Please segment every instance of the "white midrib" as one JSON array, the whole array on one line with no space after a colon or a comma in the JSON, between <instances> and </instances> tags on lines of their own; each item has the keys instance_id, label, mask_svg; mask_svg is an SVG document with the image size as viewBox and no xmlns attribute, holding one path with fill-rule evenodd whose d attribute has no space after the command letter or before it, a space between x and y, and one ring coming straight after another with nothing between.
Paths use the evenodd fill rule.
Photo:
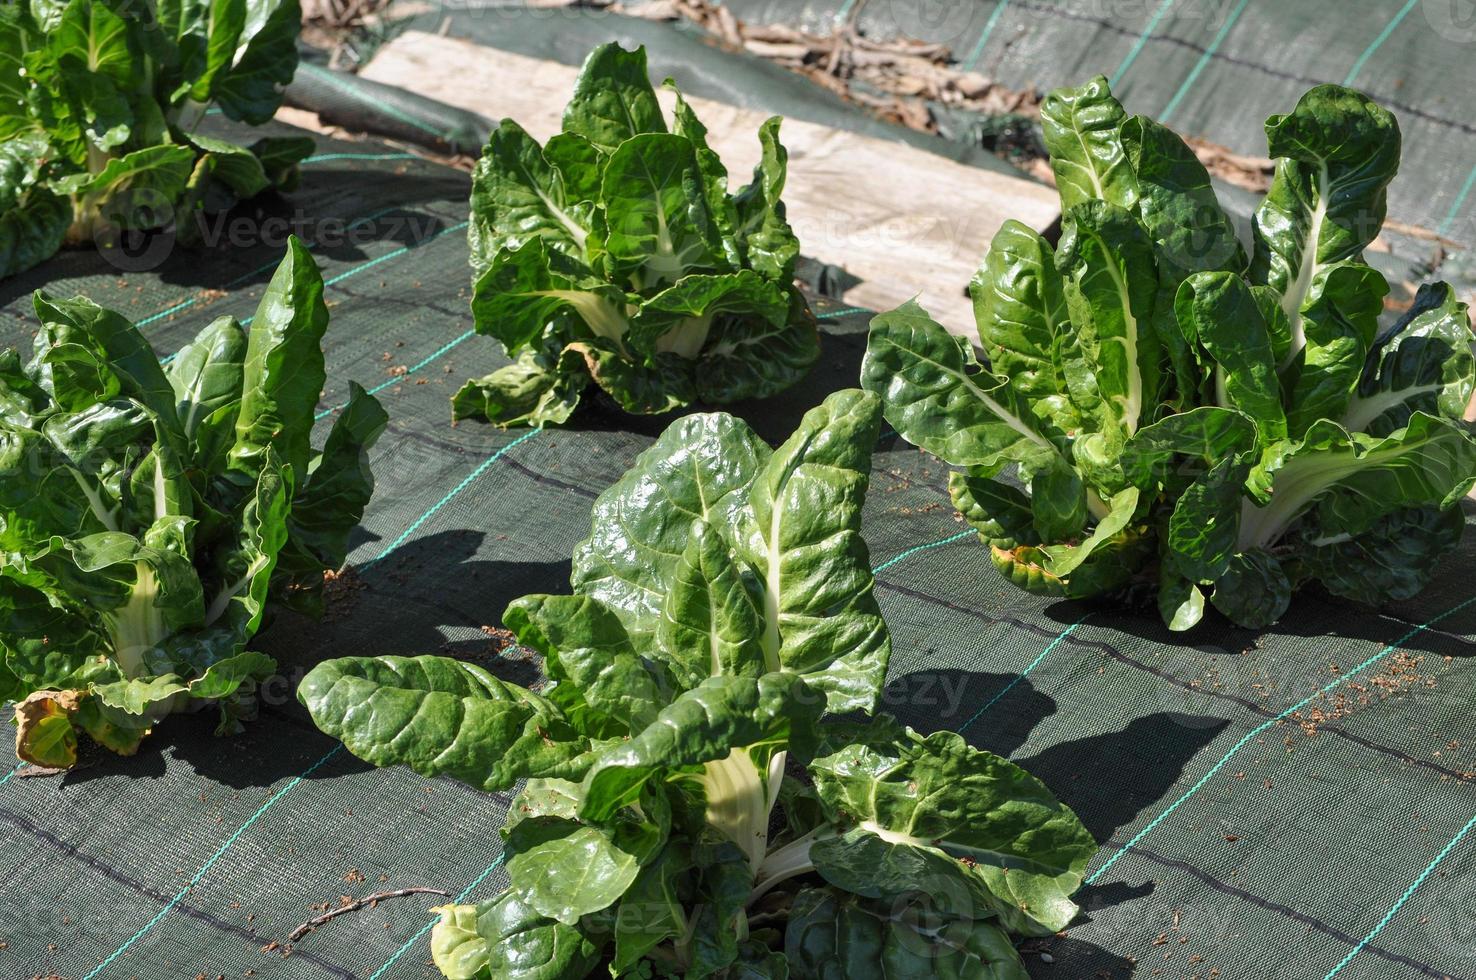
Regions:
<instances>
[{"instance_id":1,"label":"white midrib","mask_svg":"<svg viewBox=\"0 0 1476 980\"><path fill-rule=\"evenodd\" d=\"M1285 476L1279 487L1273 478L1273 497L1270 504L1260 507L1247 498L1242 504L1239 551L1268 547L1320 496L1346 477L1371 467L1383 464L1415 450L1415 446L1397 446L1387 451L1349 458L1346 462L1324 468L1308 463L1306 475L1298 474L1295 460L1281 471Z\"/></svg>"},{"instance_id":2,"label":"white midrib","mask_svg":"<svg viewBox=\"0 0 1476 980\"><path fill-rule=\"evenodd\" d=\"M1136 318L1132 312L1129 294L1120 270L1109 254L1105 267L1120 300L1125 327L1123 336L1105 338L1122 345L1128 374L1128 390L1126 395L1113 396L1113 400L1122 405L1124 416L1123 425L1129 435L1135 434L1140 419L1143 399L1143 381L1138 359L1137 339L1138 327Z\"/></svg>"},{"instance_id":3,"label":"white midrib","mask_svg":"<svg viewBox=\"0 0 1476 980\"><path fill-rule=\"evenodd\" d=\"M587 232L574 221L572 217L564 209L545 193L542 187L526 167L520 167L529 186L549 213L564 227L581 251L585 248Z\"/></svg>"},{"instance_id":4,"label":"white midrib","mask_svg":"<svg viewBox=\"0 0 1476 980\"><path fill-rule=\"evenodd\" d=\"M208 626L213 624L224 612L230 600L238 594L266 564L269 559L265 556L259 556L248 567L241 577L226 587L216 596L206 614L204 621L204 625Z\"/></svg>"},{"instance_id":5,"label":"white midrib","mask_svg":"<svg viewBox=\"0 0 1476 980\"><path fill-rule=\"evenodd\" d=\"M1308 233L1304 240L1301 262L1296 279L1291 283L1282 298L1281 306L1289 321L1291 342L1288 353L1278 368L1283 371L1292 363L1305 346L1306 340L1301 310L1321 265L1317 259L1321 229L1325 221L1328 206L1329 178L1327 166L1324 162L1320 167L1317 191L1317 201L1309 221Z\"/></svg>"},{"instance_id":6,"label":"white midrib","mask_svg":"<svg viewBox=\"0 0 1476 980\"><path fill-rule=\"evenodd\" d=\"M1370 423L1390 409L1396 407L1408 400L1423 394L1440 391L1443 386L1440 382L1381 392L1367 398L1353 397L1341 423L1343 427L1351 431L1362 431Z\"/></svg>"},{"instance_id":7,"label":"white midrib","mask_svg":"<svg viewBox=\"0 0 1476 980\"><path fill-rule=\"evenodd\" d=\"M957 378L995 415L1023 437L1045 449L1056 452L1056 447L993 399L985 392L965 373L955 370L936 360L920 355L916 355L919 360L933 365L946 374Z\"/></svg>"},{"instance_id":8,"label":"white midrib","mask_svg":"<svg viewBox=\"0 0 1476 980\"><path fill-rule=\"evenodd\" d=\"M117 532L118 528L115 515L105 507L99 494L88 484L79 471L70 466L65 466L66 471L71 475L86 499L90 509L107 530Z\"/></svg>"},{"instance_id":9,"label":"white midrib","mask_svg":"<svg viewBox=\"0 0 1476 980\"><path fill-rule=\"evenodd\" d=\"M772 672L781 669L780 654L781 640L779 630L779 606L782 583L780 536L782 521L782 502L777 493L770 501L770 517L766 543L767 552L766 587L764 602L766 620L763 647L767 670ZM784 492L782 484L778 493Z\"/></svg>"},{"instance_id":10,"label":"white midrib","mask_svg":"<svg viewBox=\"0 0 1476 980\"><path fill-rule=\"evenodd\" d=\"M1012 863L1018 863L1018 856L984 848L961 845L952 841L946 842L921 838L905 833L888 829L873 821L862 821L857 825L862 829L874 834L890 844L933 848L955 857L962 856L977 856L986 859L987 863L996 863L1008 867Z\"/></svg>"},{"instance_id":11,"label":"white midrib","mask_svg":"<svg viewBox=\"0 0 1476 980\"><path fill-rule=\"evenodd\" d=\"M1107 198L1105 190L1093 164L1093 159L1081 130L1079 126L1074 125L1073 130L1082 151L1083 159L1087 162L1085 168L1091 182L1096 197L1105 201Z\"/></svg>"}]
</instances>

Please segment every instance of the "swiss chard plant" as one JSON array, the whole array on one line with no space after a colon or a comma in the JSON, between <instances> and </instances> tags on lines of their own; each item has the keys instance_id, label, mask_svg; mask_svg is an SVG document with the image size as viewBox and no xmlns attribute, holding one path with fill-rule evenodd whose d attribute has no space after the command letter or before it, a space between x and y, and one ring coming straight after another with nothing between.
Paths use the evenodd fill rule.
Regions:
<instances>
[{"instance_id":1,"label":"swiss chard plant","mask_svg":"<svg viewBox=\"0 0 1476 980\"><path fill-rule=\"evenodd\" d=\"M971 286L985 365L914 303L874 319L862 384L885 397L887 419L910 442L961 468L950 482L954 503L989 545L995 566L1017 585L1043 594L1085 597L1155 583L1162 617L1176 631L1193 627L1210 603L1240 625L1265 626L1285 613L1293 590L1313 580L1339 596L1370 603L1410 597L1423 587L1464 530L1459 501L1476 480L1476 440L1460 418L1476 384L1476 362L1467 308L1445 282L1424 285L1403 315L1381 327L1387 281L1363 257L1385 220L1387 186L1398 168L1401 135L1393 115L1352 89L1322 84L1265 124L1276 175L1255 216L1248 254L1192 150L1170 130L1142 116L1128 116L1100 77L1080 88L1055 91L1042 104L1043 128L1063 206L1063 233L1056 248L1017 221L1003 225Z\"/></svg>"},{"instance_id":2,"label":"swiss chard plant","mask_svg":"<svg viewBox=\"0 0 1476 980\"><path fill-rule=\"evenodd\" d=\"M262 138L249 147L195 132L205 113L215 107L230 119L258 126L272 118L296 69L300 8L295 0L20 0L0 6L0 276L12 275L46 260L65 243L108 242L119 231L148 230L171 224L189 234L192 211L213 199L247 199L273 186L288 188L296 181L296 163L313 150L307 138Z\"/></svg>"},{"instance_id":3,"label":"swiss chard plant","mask_svg":"<svg viewBox=\"0 0 1476 980\"><path fill-rule=\"evenodd\" d=\"M645 50L626 51L611 42L594 50L584 65L563 116L563 131L541 146L517 123L508 119L493 133L474 174L469 235L475 286L472 304L476 330L499 340L514 363L465 385L453 398L454 416L483 418L503 426L562 422L568 419L592 380L629 413L658 413L696 402L719 404L772 395L801 379L818 358L817 324L792 279L799 248L780 198L786 179L787 153L779 141L780 118L769 119L758 132L763 155L750 183L730 194L726 168L705 140L706 129L679 94L670 128L648 77Z\"/></svg>"},{"instance_id":4,"label":"swiss chard plant","mask_svg":"<svg viewBox=\"0 0 1476 980\"><path fill-rule=\"evenodd\" d=\"M64 300L37 291L34 308L42 325L28 362L13 348L0 353L0 700L16 702L17 754L42 766L71 766L76 760L78 728L111 750L130 755L162 715L200 700L221 703L221 732L233 731L253 703L254 685L275 667L267 655L245 649L270 599L310 613L321 609L324 571L340 567L374 485L365 454L387 421L378 403L355 385L320 450L312 450L310 436L325 374L320 342L328 322L320 272L302 245L293 238L248 331L230 315L216 319L165 365L130 321L83 298Z\"/></svg>"},{"instance_id":5,"label":"swiss chard plant","mask_svg":"<svg viewBox=\"0 0 1476 980\"><path fill-rule=\"evenodd\" d=\"M945 976L1025 980L1009 932L1043 935L1065 928L1078 909L1071 899L1096 845L1079 820L1030 774L946 731L922 736L883 717L866 720L881 692L891 647L859 525L881 413L875 396L848 390L810 412L790 439L773 451L741 421L725 414L691 415L673 424L595 504L591 536L574 553L571 595L530 595L510 603L502 621L542 660L549 683L539 693L504 682L477 665L440 656L349 658L322 663L306 676L298 692L317 724L366 761L454 777L488 792L521 786L503 829L508 887L486 903L443 907L431 941L435 961L448 978L568 980L594 975L747 978L853 978Z\"/></svg>"}]
</instances>

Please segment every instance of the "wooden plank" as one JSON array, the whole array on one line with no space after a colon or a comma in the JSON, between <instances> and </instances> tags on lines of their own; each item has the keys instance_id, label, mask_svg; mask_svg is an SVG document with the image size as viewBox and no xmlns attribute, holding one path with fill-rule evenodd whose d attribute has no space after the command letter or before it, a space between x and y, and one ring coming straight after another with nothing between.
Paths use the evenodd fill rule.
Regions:
<instances>
[{"instance_id":1,"label":"wooden plank","mask_svg":"<svg viewBox=\"0 0 1476 980\"><path fill-rule=\"evenodd\" d=\"M1042 230L1060 213L1055 190L1030 181L969 167L910 146L796 120L786 120L781 133L791 164L783 200L806 255L841 267L861 281L844 296L846 303L886 311L915 296L952 331L973 337L975 324L965 289L999 224L1011 217ZM420 32L407 32L381 48L361 75L496 118L513 117L540 142L559 131L561 111L572 90L576 68ZM691 104L709 128L709 142L727 164L734 187L747 182L760 153L756 133L765 113L692 97ZM672 96L661 93L669 109Z\"/></svg>"}]
</instances>

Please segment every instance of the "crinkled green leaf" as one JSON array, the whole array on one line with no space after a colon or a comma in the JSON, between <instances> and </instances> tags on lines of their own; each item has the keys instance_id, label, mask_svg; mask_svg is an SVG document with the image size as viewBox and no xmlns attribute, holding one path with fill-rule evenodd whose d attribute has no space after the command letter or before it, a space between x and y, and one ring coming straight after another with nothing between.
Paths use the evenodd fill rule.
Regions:
<instances>
[{"instance_id":1,"label":"crinkled green leaf","mask_svg":"<svg viewBox=\"0 0 1476 980\"><path fill-rule=\"evenodd\" d=\"M1341 420L1348 430L1384 436L1407 424L1414 411L1450 418L1461 418L1476 389L1476 355L1467 306L1456 298L1455 290L1445 282L1422 285L1410 309L1377 338L1369 354L1356 389Z\"/></svg>"},{"instance_id":2,"label":"crinkled green leaf","mask_svg":"<svg viewBox=\"0 0 1476 980\"><path fill-rule=\"evenodd\" d=\"M673 423L615 484L600 495L593 507L591 536L575 548L571 581L575 591L601 600L619 615L634 639L655 633L694 524L699 519L716 528L736 527L747 501L748 490L772 451L743 421L724 414L690 415Z\"/></svg>"},{"instance_id":3,"label":"crinkled green leaf","mask_svg":"<svg viewBox=\"0 0 1476 980\"><path fill-rule=\"evenodd\" d=\"M801 980L841 977L881 976L893 980L1023 980L1029 976L1008 937L991 922L939 919L926 908L899 908L826 889L804 889L796 896L785 938L785 953L791 977Z\"/></svg>"},{"instance_id":4,"label":"crinkled green leaf","mask_svg":"<svg viewBox=\"0 0 1476 980\"><path fill-rule=\"evenodd\" d=\"M1138 198L1137 183L1123 145L1121 130L1128 118L1122 107L1112 95L1105 77L1098 76L1079 88L1060 88L1049 93L1041 106L1042 130L1064 211L1091 200L1103 200L1120 207L1131 207Z\"/></svg>"},{"instance_id":5,"label":"crinkled green leaf","mask_svg":"<svg viewBox=\"0 0 1476 980\"><path fill-rule=\"evenodd\" d=\"M1059 452L1044 422L1035 415L1026 397L998 378L980 369L968 342L952 336L913 301L873 319L861 379L862 387L883 397L887 421L908 441L952 464L996 470L1009 462L1047 459Z\"/></svg>"},{"instance_id":6,"label":"crinkled green leaf","mask_svg":"<svg viewBox=\"0 0 1476 980\"><path fill-rule=\"evenodd\" d=\"M405 765L424 775L449 775L486 791L510 788L520 777L577 778L587 766L588 741L577 734L549 701L497 679L480 667L443 657L342 658L321 663L305 676L297 692L319 728L342 741L353 754L376 765Z\"/></svg>"},{"instance_id":7,"label":"crinkled green leaf","mask_svg":"<svg viewBox=\"0 0 1476 980\"><path fill-rule=\"evenodd\" d=\"M1066 350L1077 341L1068 317L1062 281L1051 245L1031 229L1010 219L996 232L987 257L970 284L980 340L993 372L1008 379L1012 389L1029 398L1034 408L1063 430L1074 430L1080 423L1070 401L1063 371Z\"/></svg>"},{"instance_id":8,"label":"crinkled green leaf","mask_svg":"<svg viewBox=\"0 0 1476 980\"><path fill-rule=\"evenodd\" d=\"M848 823L896 847L924 849L966 861L969 872L982 874L988 867L1008 871L1002 876L985 875L983 884L1048 930L1064 929L1078 911L1070 897L1081 884L1086 864L1097 848L1083 824L1037 780L1007 760L971 747L959 735L941 731L925 738L909 732L894 741L854 745L814 762L811 769L821 798ZM1000 882L1009 881L1009 894L999 894Z\"/></svg>"}]
</instances>

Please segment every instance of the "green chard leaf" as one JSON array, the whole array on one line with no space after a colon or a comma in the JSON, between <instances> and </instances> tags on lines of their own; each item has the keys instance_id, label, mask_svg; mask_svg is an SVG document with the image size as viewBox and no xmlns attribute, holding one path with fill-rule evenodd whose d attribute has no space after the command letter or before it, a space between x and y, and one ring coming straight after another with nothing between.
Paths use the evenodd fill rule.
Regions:
<instances>
[{"instance_id":1,"label":"green chard leaf","mask_svg":"<svg viewBox=\"0 0 1476 980\"><path fill-rule=\"evenodd\" d=\"M886 418L903 438L963 470L949 478L953 505L987 545L995 568L1020 588L1043 595L1079 598L1123 593L1157 582L1159 612L1172 630L1188 630L1203 619L1207 601L1241 625L1262 627L1284 614L1294 589L1316 579L1338 594L1369 602L1412 595L1463 532L1453 508L1476 480L1475 437L1460 421L1476 388L1476 350L1466 307L1446 283L1425 285L1398 321L1379 330L1389 284L1362 254L1380 232L1401 147L1395 117L1360 93L1337 85L1318 85L1266 126L1276 176L1255 215L1250 260L1195 151L1169 129L1142 116L1129 117L1101 78L1051 93L1041 105L1042 129L1062 203L1062 235L1056 248L1017 221L1003 224L971 286L983 358L911 303L873 319L861 385L883 397Z\"/></svg>"},{"instance_id":2,"label":"green chard leaf","mask_svg":"<svg viewBox=\"0 0 1476 980\"><path fill-rule=\"evenodd\" d=\"M817 324L791 279L799 246L783 215L786 157L774 118L761 127L762 157L751 185L729 194L726 168L706 141L706 129L679 93L671 131L649 82L644 49L628 52L613 43L594 49L581 71L560 132L541 147L511 119L494 131L474 172L469 236L475 281L473 308L477 332L497 338L513 363L464 387L452 400L455 418L480 417L502 426L559 423L570 419L583 388L593 379L625 411L638 414L664 413L698 401L721 404L773 395L803 378L819 357Z\"/></svg>"},{"instance_id":3,"label":"green chard leaf","mask_svg":"<svg viewBox=\"0 0 1476 980\"><path fill-rule=\"evenodd\" d=\"M872 974L879 955L891 975L1023 980L1007 929L1034 935L1065 928L1077 911L1071 899L1095 846L1079 820L1020 769L945 732L923 738L884 718L835 720L836 712L868 711L880 696L890 645L859 524L881 415L877 396L855 390L835 393L806 415L791 438L772 451L742 422L724 414L686 416L674 423L594 505L592 533L573 556L572 596L529 595L510 603L502 621L541 662L549 682L537 695L446 656L349 658L318 664L298 688L316 724L372 763L455 777L488 792L525 780L502 829L509 887L489 903L444 907L432 935L433 960L447 977L582 978L604 965L614 974L763 979ZM1135 490L1127 490L1098 523L1099 535L1119 535L1134 512ZM34 729L49 751L64 751L68 734L38 701ZM807 766L813 789L786 772Z\"/></svg>"},{"instance_id":4,"label":"green chard leaf","mask_svg":"<svg viewBox=\"0 0 1476 980\"><path fill-rule=\"evenodd\" d=\"M0 353L0 544L8 557L1 565L0 686L24 707L20 751L73 765L77 729L116 752L132 753L157 720L192 699L220 702L223 734L237 730L258 682L274 669L270 657L244 648L259 628L272 593L321 590L323 561L341 562L348 532L358 521L373 483L359 451L383 427L383 411L360 390L312 464L294 469L282 455L287 451L306 453L322 374L321 329L296 313L300 301L310 308L317 274L308 256L290 253L250 336L229 316L213 321L164 368L148 342L128 319L80 297L66 301L37 291L34 305L40 324L34 358L23 367L16 351ZM250 467L227 471L246 413L252 413ZM293 337L291 361L276 361L265 349ZM314 385L297 399L286 395L294 375Z\"/></svg>"}]
</instances>

